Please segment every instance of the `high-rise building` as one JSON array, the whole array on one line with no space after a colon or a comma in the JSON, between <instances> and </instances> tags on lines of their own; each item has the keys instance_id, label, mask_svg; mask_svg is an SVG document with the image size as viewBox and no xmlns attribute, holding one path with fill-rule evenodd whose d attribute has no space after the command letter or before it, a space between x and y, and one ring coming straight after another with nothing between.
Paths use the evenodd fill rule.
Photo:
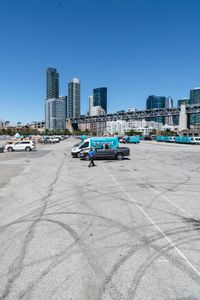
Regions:
<instances>
[{"instance_id":1,"label":"high-rise building","mask_svg":"<svg viewBox=\"0 0 200 300\"><path fill-rule=\"evenodd\" d=\"M196 88L195 88L191 90L190 91L190 99L189 104L199 104L200 102L200 87Z\"/></svg>"},{"instance_id":2,"label":"high-rise building","mask_svg":"<svg viewBox=\"0 0 200 300\"><path fill-rule=\"evenodd\" d=\"M76 78L73 78L68 84L68 98L67 113L67 117L70 118L76 118L80 117L80 80Z\"/></svg>"},{"instance_id":3,"label":"high-rise building","mask_svg":"<svg viewBox=\"0 0 200 300\"><path fill-rule=\"evenodd\" d=\"M160 96L151 95L147 98L146 103L146 107L147 111L148 109L161 108L165 108L166 102L166 97Z\"/></svg>"},{"instance_id":4,"label":"high-rise building","mask_svg":"<svg viewBox=\"0 0 200 300\"><path fill-rule=\"evenodd\" d=\"M96 123L91 123L90 129L92 132L96 132L97 135L102 134L103 134L106 128L106 122L94 122ZM90 113L91 116L98 116L105 115L105 110L100 106L93 106Z\"/></svg>"},{"instance_id":5,"label":"high-rise building","mask_svg":"<svg viewBox=\"0 0 200 300\"><path fill-rule=\"evenodd\" d=\"M165 104L165 108L173 108L173 100L170 96L166 98Z\"/></svg>"},{"instance_id":6,"label":"high-rise building","mask_svg":"<svg viewBox=\"0 0 200 300\"><path fill-rule=\"evenodd\" d=\"M48 68L46 71L46 99L58 98L59 94L59 74L58 74L56 69L54 68Z\"/></svg>"},{"instance_id":7,"label":"high-rise building","mask_svg":"<svg viewBox=\"0 0 200 300\"><path fill-rule=\"evenodd\" d=\"M105 111L107 114L107 88L105 87L99 87L101 88L97 88L93 89L93 102L94 106L101 106Z\"/></svg>"},{"instance_id":8,"label":"high-rise building","mask_svg":"<svg viewBox=\"0 0 200 300\"><path fill-rule=\"evenodd\" d=\"M46 129L52 130L57 129L65 129L66 115L66 98L64 97L60 97L59 99L59 75L56 69L54 68L48 68L46 72L46 90L45 111L45 125Z\"/></svg>"},{"instance_id":9,"label":"high-rise building","mask_svg":"<svg viewBox=\"0 0 200 300\"><path fill-rule=\"evenodd\" d=\"M94 105L93 96L92 94L90 97L89 95L89 115L91 115L91 111Z\"/></svg>"},{"instance_id":10,"label":"high-rise building","mask_svg":"<svg viewBox=\"0 0 200 300\"><path fill-rule=\"evenodd\" d=\"M196 87L198 88L194 88L190 90L190 97L189 104L191 105L200 104L200 87ZM193 128L198 125L199 127L200 121L200 113L192 113L194 114L189 114L188 119L188 126L189 128Z\"/></svg>"},{"instance_id":11,"label":"high-rise building","mask_svg":"<svg viewBox=\"0 0 200 300\"><path fill-rule=\"evenodd\" d=\"M52 130L57 129L65 129L66 125L66 100L61 98L53 98L51 99L47 99L45 102L45 125L46 129Z\"/></svg>"},{"instance_id":12,"label":"high-rise building","mask_svg":"<svg viewBox=\"0 0 200 300\"><path fill-rule=\"evenodd\" d=\"M173 108L173 100L170 96L166 98L165 104L165 108ZM169 115L165 117L165 124L172 125L173 125L173 116L171 115Z\"/></svg>"},{"instance_id":13,"label":"high-rise building","mask_svg":"<svg viewBox=\"0 0 200 300\"><path fill-rule=\"evenodd\" d=\"M181 104L185 104L185 105L189 104L190 99L186 98L182 98L184 99L179 99L178 102L178 107L182 106L181 105Z\"/></svg>"},{"instance_id":14,"label":"high-rise building","mask_svg":"<svg viewBox=\"0 0 200 300\"><path fill-rule=\"evenodd\" d=\"M166 106L166 97L160 96L151 95L147 98L146 103L146 107L147 111L149 109L161 108L165 108ZM165 124L165 117L154 117L156 118L152 119L153 121Z\"/></svg>"},{"instance_id":15,"label":"high-rise building","mask_svg":"<svg viewBox=\"0 0 200 300\"><path fill-rule=\"evenodd\" d=\"M64 102L65 100L66 106L66 111L65 109L66 115L66 119L67 117L67 96L59 96L59 99L63 100Z\"/></svg>"}]
</instances>

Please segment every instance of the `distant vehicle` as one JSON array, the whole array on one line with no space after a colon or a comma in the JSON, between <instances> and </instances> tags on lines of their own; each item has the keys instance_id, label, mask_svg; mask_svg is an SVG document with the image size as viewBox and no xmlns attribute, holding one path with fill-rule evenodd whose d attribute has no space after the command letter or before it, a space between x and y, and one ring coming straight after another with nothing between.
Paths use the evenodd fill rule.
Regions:
<instances>
[{"instance_id":1,"label":"distant vehicle","mask_svg":"<svg viewBox=\"0 0 200 300\"><path fill-rule=\"evenodd\" d=\"M80 156L80 152L84 150L88 150L91 148L100 149L104 149L108 147L110 149L114 149L118 148L119 144L117 137L91 137L93 138L88 138L73 146L71 153L72 157L78 157Z\"/></svg>"},{"instance_id":2,"label":"distant vehicle","mask_svg":"<svg viewBox=\"0 0 200 300\"><path fill-rule=\"evenodd\" d=\"M151 141L153 138L150 136L144 136L143 140Z\"/></svg>"},{"instance_id":3,"label":"distant vehicle","mask_svg":"<svg viewBox=\"0 0 200 300\"><path fill-rule=\"evenodd\" d=\"M197 138L199 137L194 137L182 136L178 136L176 137L175 138L175 143L190 144L197 144Z\"/></svg>"},{"instance_id":4,"label":"distant vehicle","mask_svg":"<svg viewBox=\"0 0 200 300\"><path fill-rule=\"evenodd\" d=\"M173 136L163 136L159 135L157 136L156 137L156 141L161 142L169 142L170 143L175 142L175 138L177 137Z\"/></svg>"},{"instance_id":5,"label":"distant vehicle","mask_svg":"<svg viewBox=\"0 0 200 300\"><path fill-rule=\"evenodd\" d=\"M130 155L130 149L127 147L121 147L117 148L98 148L95 150L94 159L110 159L123 160L123 158ZM79 155L80 159L87 160L89 160L89 150L82 150Z\"/></svg>"},{"instance_id":6,"label":"distant vehicle","mask_svg":"<svg viewBox=\"0 0 200 300\"><path fill-rule=\"evenodd\" d=\"M123 139L119 141L122 143L134 143L135 144L140 143L140 136L136 135L138 136L127 136L123 137Z\"/></svg>"},{"instance_id":7,"label":"distant vehicle","mask_svg":"<svg viewBox=\"0 0 200 300\"><path fill-rule=\"evenodd\" d=\"M179 136L164 136L158 135L160 136L156 136L156 141L161 142L177 143L184 144L193 144L200 145L200 136L198 137Z\"/></svg>"},{"instance_id":8,"label":"distant vehicle","mask_svg":"<svg viewBox=\"0 0 200 300\"><path fill-rule=\"evenodd\" d=\"M191 142L194 144L200 145L200 137L191 137Z\"/></svg>"},{"instance_id":9,"label":"distant vehicle","mask_svg":"<svg viewBox=\"0 0 200 300\"><path fill-rule=\"evenodd\" d=\"M16 151L23 151L21 150L29 151L34 150L36 149L36 145L33 141L29 141L23 140L25 141L22 141L10 143L6 145L5 146L5 150L9 152Z\"/></svg>"},{"instance_id":10,"label":"distant vehicle","mask_svg":"<svg viewBox=\"0 0 200 300\"><path fill-rule=\"evenodd\" d=\"M43 144L50 143L52 144L60 142L60 138L59 137L49 136L46 136L42 137L40 141L42 142L40 143L45 143Z\"/></svg>"},{"instance_id":11,"label":"distant vehicle","mask_svg":"<svg viewBox=\"0 0 200 300\"><path fill-rule=\"evenodd\" d=\"M82 135L78 137L82 140L84 140L88 138L88 136L86 135Z\"/></svg>"},{"instance_id":12,"label":"distant vehicle","mask_svg":"<svg viewBox=\"0 0 200 300\"><path fill-rule=\"evenodd\" d=\"M61 136L59 135L57 136L53 136L54 139L55 137L55 139L60 141L65 139Z\"/></svg>"}]
</instances>

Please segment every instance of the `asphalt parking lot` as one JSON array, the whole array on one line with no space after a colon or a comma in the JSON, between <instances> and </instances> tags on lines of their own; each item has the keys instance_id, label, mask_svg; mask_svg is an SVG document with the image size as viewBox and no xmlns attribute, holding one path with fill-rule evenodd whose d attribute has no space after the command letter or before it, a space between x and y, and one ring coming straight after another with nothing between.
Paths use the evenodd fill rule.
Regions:
<instances>
[{"instance_id":1,"label":"asphalt parking lot","mask_svg":"<svg viewBox=\"0 0 200 300\"><path fill-rule=\"evenodd\" d=\"M156 143L157 142L142 142L138 145L130 145L131 157L122 161L109 160L96 161L97 167L88 168L88 162L71 158L71 148L77 141L70 138L58 144L50 145L39 145L37 152L0 153L0 286L0 299L79 300L109 300L186 299L191 300L200 299L200 155L200 146Z\"/></svg>"}]
</instances>

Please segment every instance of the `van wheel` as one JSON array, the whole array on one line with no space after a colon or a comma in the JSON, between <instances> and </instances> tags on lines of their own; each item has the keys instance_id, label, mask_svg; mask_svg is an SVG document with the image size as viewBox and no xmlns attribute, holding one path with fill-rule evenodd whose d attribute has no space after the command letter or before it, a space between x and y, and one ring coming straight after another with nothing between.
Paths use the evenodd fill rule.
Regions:
<instances>
[{"instance_id":1,"label":"van wheel","mask_svg":"<svg viewBox=\"0 0 200 300\"><path fill-rule=\"evenodd\" d=\"M30 147L26 147L25 149L27 152L31 151L31 148Z\"/></svg>"},{"instance_id":2,"label":"van wheel","mask_svg":"<svg viewBox=\"0 0 200 300\"><path fill-rule=\"evenodd\" d=\"M81 152L77 153L76 157L79 158L80 158L80 153Z\"/></svg>"},{"instance_id":3,"label":"van wheel","mask_svg":"<svg viewBox=\"0 0 200 300\"><path fill-rule=\"evenodd\" d=\"M123 160L124 155L122 154L124 153L119 153L116 155L116 159L119 160Z\"/></svg>"},{"instance_id":4,"label":"van wheel","mask_svg":"<svg viewBox=\"0 0 200 300\"><path fill-rule=\"evenodd\" d=\"M8 147L7 151L8 149L8 152L12 152L13 151L12 147Z\"/></svg>"}]
</instances>

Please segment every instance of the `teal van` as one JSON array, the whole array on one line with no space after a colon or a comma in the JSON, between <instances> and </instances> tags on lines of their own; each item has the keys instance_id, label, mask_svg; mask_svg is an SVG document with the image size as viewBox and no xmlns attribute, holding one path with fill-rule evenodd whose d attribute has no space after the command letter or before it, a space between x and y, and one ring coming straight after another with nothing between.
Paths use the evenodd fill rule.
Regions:
<instances>
[{"instance_id":1,"label":"teal van","mask_svg":"<svg viewBox=\"0 0 200 300\"><path fill-rule=\"evenodd\" d=\"M119 146L118 138L116 137L92 137L84 140L72 148L71 155L74 157L79 157L80 152L84 150L88 150L91 148L102 149L106 148L113 149L117 149Z\"/></svg>"},{"instance_id":2,"label":"teal van","mask_svg":"<svg viewBox=\"0 0 200 300\"><path fill-rule=\"evenodd\" d=\"M124 137L121 141L123 143L136 143L134 144L140 143L140 136L138 135L134 136L128 136Z\"/></svg>"}]
</instances>

